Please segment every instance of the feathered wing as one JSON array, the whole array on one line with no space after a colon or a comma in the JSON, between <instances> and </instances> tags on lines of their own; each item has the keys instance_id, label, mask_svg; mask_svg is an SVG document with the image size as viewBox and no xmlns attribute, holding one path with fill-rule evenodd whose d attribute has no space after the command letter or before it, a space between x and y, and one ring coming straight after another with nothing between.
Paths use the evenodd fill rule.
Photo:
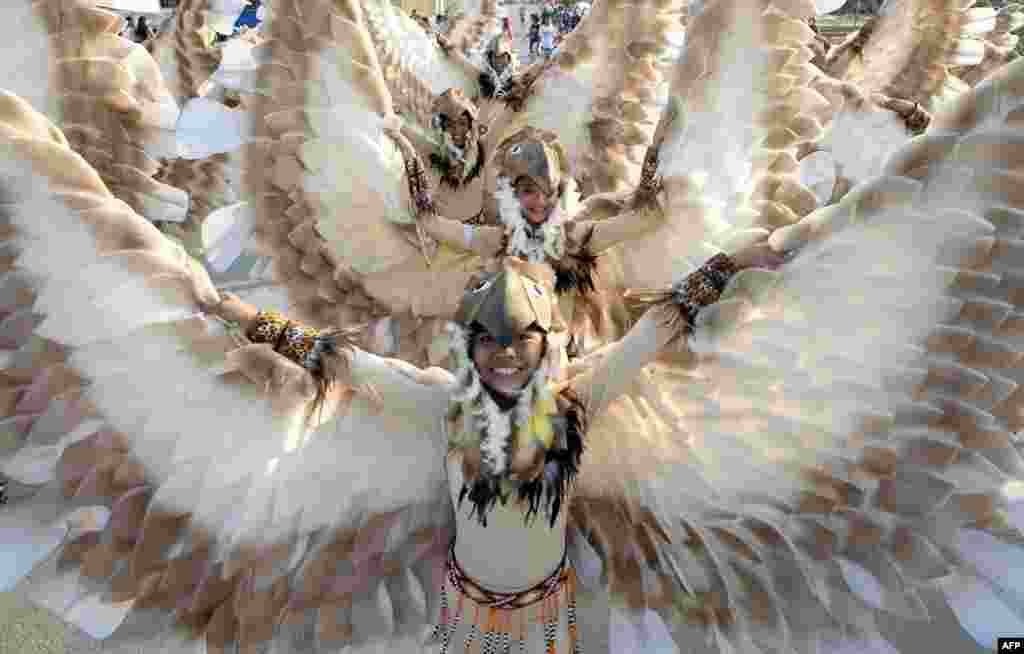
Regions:
<instances>
[{"instance_id":1,"label":"feathered wing","mask_svg":"<svg viewBox=\"0 0 1024 654\"><path fill-rule=\"evenodd\" d=\"M983 36L995 28L995 11L990 8L974 8L974 3L939 0L890 0L864 30L851 36L846 44L841 44L829 55L828 68L833 76L855 83L871 94L877 93L921 104L932 111L945 97L953 97L964 90L964 84L950 75L950 67L978 65L984 56Z\"/></svg>"},{"instance_id":2,"label":"feathered wing","mask_svg":"<svg viewBox=\"0 0 1024 654\"><path fill-rule=\"evenodd\" d=\"M236 194L243 157L238 148L250 138L246 97L256 93L254 51L259 41L251 37L234 39L223 48L214 47L211 21L216 19L217 10L233 9L204 0L189 0L177 4L167 30L147 44L182 109L175 131L176 149L161 160L156 179L162 183L181 189L188 194L188 214L179 222L160 224L161 230L184 245L191 255L207 260L215 272L222 272L237 260L223 254L225 243L219 243L225 235L219 219L233 214L221 213L208 220L212 214L238 202ZM244 236L233 234L237 239L232 251L240 254L246 245ZM245 225L233 224L226 231L244 231Z\"/></svg>"},{"instance_id":3,"label":"feathered wing","mask_svg":"<svg viewBox=\"0 0 1024 654\"><path fill-rule=\"evenodd\" d=\"M174 10L172 28L159 34L152 42L149 48L180 105L201 94L201 89L219 67L222 55L221 50L212 46L210 38L211 32L207 19L211 6L210 0L185 0L177 3Z\"/></svg>"},{"instance_id":4,"label":"feathered wing","mask_svg":"<svg viewBox=\"0 0 1024 654\"><path fill-rule=\"evenodd\" d=\"M501 24L496 13L497 7L492 3L484 3L480 14L463 14L456 17L448 24L444 36L449 43L471 61L476 61L482 58L484 50L491 40L501 32Z\"/></svg>"},{"instance_id":5,"label":"feathered wing","mask_svg":"<svg viewBox=\"0 0 1024 654\"><path fill-rule=\"evenodd\" d=\"M256 128L260 141L251 145L245 174L247 190L254 202L256 233L274 259L274 270L293 298L293 313L318 325L344 325L371 323L381 328L368 331L373 352L392 352L395 335L386 318L410 312L408 292L404 298L384 297L388 289L408 289L422 299L420 289L440 289L441 303L457 301L470 272L447 274L449 259L465 263L442 246L434 251L416 231L402 151L385 131L394 131L401 124L393 112L391 100L359 6L334 7L330 2L314 3L284 3L276 8L269 32L270 54L259 75L269 90L256 107ZM399 344L411 343L418 353L437 336L434 322L423 326L428 333L417 335L418 321L401 322ZM423 359L409 351L409 358Z\"/></svg>"},{"instance_id":6,"label":"feathered wing","mask_svg":"<svg viewBox=\"0 0 1024 654\"><path fill-rule=\"evenodd\" d=\"M599 1L571 34L565 38L551 62L540 62L521 72L515 94L525 101L520 111L508 112L497 119L489 138L495 145L516 130L527 125L555 132L568 151L574 171L585 193L621 192L634 188L639 181L641 164L664 104L659 100L663 69L674 57L682 32L683 2L636 3L626 4Z\"/></svg>"},{"instance_id":7,"label":"feathered wing","mask_svg":"<svg viewBox=\"0 0 1024 654\"><path fill-rule=\"evenodd\" d=\"M32 598L94 637L138 646L140 651L191 652L197 645L213 651L224 648L341 646L351 641L417 635L430 613L427 606L450 534L451 507L441 464L418 467L418 462L443 460L444 443L423 420L446 407L447 388L435 391L389 362L357 352L350 361L352 372L376 390L372 395L340 391L308 430L306 408L314 388L307 372L262 345L239 346L230 329L201 312L219 299L205 272L177 246L111 194L95 171L67 146L56 128L14 95L0 97L5 262L3 339L4 421L14 441L0 459L13 498L0 519L6 550L0 579L6 586L31 573ZM382 411L370 399L391 393L413 402Z\"/></svg>"},{"instance_id":8,"label":"feathered wing","mask_svg":"<svg viewBox=\"0 0 1024 654\"><path fill-rule=\"evenodd\" d=\"M872 651L916 651L926 639L951 651L987 651L998 634L1020 630L1022 604L1007 571L1020 568L1022 541L1019 496L1024 467L1017 436L1021 426L1020 353L1021 143L1024 67L1015 61L940 112L929 132L900 149L880 176L854 189L838 205L819 209L771 238L780 249L804 243L803 253L777 273L753 270L738 274L718 304L701 314L690 347L693 358L651 365L630 391L591 426L572 512L575 559L586 584L608 586L628 617L620 618L641 642L654 612L679 646L706 638L713 651ZM628 360L628 340L577 364L580 370Z\"/></svg>"},{"instance_id":9,"label":"feathered wing","mask_svg":"<svg viewBox=\"0 0 1024 654\"><path fill-rule=\"evenodd\" d=\"M689 18L685 46L671 73L669 104L658 128L662 137L658 170L665 183L670 218L663 228L624 246L622 259L626 286L636 288L661 287L672 282L673 276L697 266L751 228L772 229L797 222L818 206L814 193L801 182L797 156L801 149L818 140L835 107L817 90L820 72L809 64L814 34L801 19L815 11L810 3L709 2Z\"/></svg>"},{"instance_id":10,"label":"feathered wing","mask_svg":"<svg viewBox=\"0 0 1024 654\"><path fill-rule=\"evenodd\" d=\"M973 8L972 3L895 1L888 3L858 31L830 51L822 66L827 73L818 83L818 89L836 106L825 135L814 147L819 153L802 166L802 175L820 201L836 201L853 185L879 174L881 163L912 136L926 129L932 112L969 87L957 75L963 66L976 67L982 63L987 36L1001 24L992 8ZM990 64L989 72L1002 62Z\"/></svg>"},{"instance_id":11,"label":"feathered wing","mask_svg":"<svg viewBox=\"0 0 1024 654\"><path fill-rule=\"evenodd\" d=\"M1024 15L1019 6L1009 5L998 10L995 19L995 28L982 38L984 45L984 57L977 65L970 65L953 69L953 74L967 84L973 86L1009 60L1018 44L1019 38L1015 33L1024 26Z\"/></svg>"},{"instance_id":12,"label":"feathered wing","mask_svg":"<svg viewBox=\"0 0 1024 654\"><path fill-rule=\"evenodd\" d=\"M468 38L461 38L453 46L457 51L447 55L424 29L392 3L385 0L368 0L362 3L367 27L395 105L394 110L422 130L431 129L431 108L434 98L450 88L458 88L469 98L477 98L480 93L478 80L480 69L475 60L480 56L471 52ZM493 35L498 33L497 27L492 28Z\"/></svg>"},{"instance_id":13,"label":"feathered wing","mask_svg":"<svg viewBox=\"0 0 1024 654\"><path fill-rule=\"evenodd\" d=\"M50 98L46 113L65 133L73 149L86 158L112 189L138 212L153 221L181 221L187 212L187 195L182 191L153 180L159 166L158 159L176 150L174 131L179 112L175 99L164 83L159 69L144 47L117 36L120 20L117 15L97 8L86 2L48 2L11 4L2 11L4 16L17 15L21 4L32 7L19 27L28 30L20 37L46 43L38 52L49 53L53 74L24 80L46 90ZM28 67L13 76L18 77L35 69Z\"/></svg>"}]
</instances>

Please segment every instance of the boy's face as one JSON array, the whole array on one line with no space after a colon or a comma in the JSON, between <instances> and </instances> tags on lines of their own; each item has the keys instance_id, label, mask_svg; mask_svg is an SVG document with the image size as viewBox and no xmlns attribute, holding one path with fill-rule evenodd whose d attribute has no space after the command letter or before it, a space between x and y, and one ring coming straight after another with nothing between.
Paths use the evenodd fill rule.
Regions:
<instances>
[{"instance_id":1,"label":"boy's face","mask_svg":"<svg viewBox=\"0 0 1024 654\"><path fill-rule=\"evenodd\" d=\"M513 343L504 347L484 328L474 336L473 351L473 361L482 382L493 391L509 398L515 397L526 385L535 371L539 368L544 352L544 333L537 329L531 328L520 333Z\"/></svg>"}]
</instances>

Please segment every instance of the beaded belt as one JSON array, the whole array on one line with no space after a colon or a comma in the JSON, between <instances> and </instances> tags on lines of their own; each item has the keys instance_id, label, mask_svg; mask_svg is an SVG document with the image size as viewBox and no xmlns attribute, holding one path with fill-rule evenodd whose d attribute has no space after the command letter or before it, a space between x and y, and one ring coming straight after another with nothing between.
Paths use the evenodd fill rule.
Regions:
<instances>
[{"instance_id":1,"label":"beaded belt","mask_svg":"<svg viewBox=\"0 0 1024 654\"><path fill-rule=\"evenodd\" d=\"M471 599L480 606L514 610L528 607L547 598L557 592L563 583L567 581L572 569L566 566L567 550L563 550L563 556L555 571L542 581L527 590L509 593L503 593L489 590L480 586L467 575L458 564L454 551L455 546L454 541L449 550L447 569L447 579L454 588Z\"/></svg>"},{"instance_id":2,"label":"beaded belt","mask_svg":"<svg viewBox=\"0 0 1024 654\"><path fill-rule=\"evenodd\" d=\"M524 591L503 593L488 590L473 581L460 567L455 557L453 542L448 555L445 578L440 593L440 621L434 627L427 641L441 643L441 654L451 654L452 638L462 618L464 598L468 598L476 604L474 614L470 619L469 630L464 643L464 652L468 654L474 642L479 638L482 654L512 654L513 631L517 631L518 653L527 654L526 608L541 604L537 619L543 627L544 654L558 654L557 633L560 605L564 588L568 635L566 654L582 654L582 643L577 633L575 591L575 572L571 565L567 565L567 550L554 572L538 584ZM446 584L450 584L457 592L456 606L450 606ZM513 626L513 622L518 622L518 631Z\"/></svg>"}]
</instances>

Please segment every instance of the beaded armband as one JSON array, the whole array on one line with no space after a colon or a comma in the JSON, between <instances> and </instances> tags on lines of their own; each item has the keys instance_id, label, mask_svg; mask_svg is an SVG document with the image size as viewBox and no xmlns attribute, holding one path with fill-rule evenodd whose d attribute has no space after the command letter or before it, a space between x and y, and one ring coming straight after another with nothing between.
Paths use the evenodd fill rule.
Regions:
<instances>
[{"instance_id":1,"label":"beaded armband","mask_svg":"<svg viewBox=\"0 0 1024 654\"><path fill-rule=\"evenodd\" d=\"M279 313L271 311L262 311L257 314L255 322L246 335L254 343L267 343L272 345L275 351L314 373L321 372L320 358L324 352L333 350L332 337L323 335L319 330L288 319Z\"/></svg>"},{"instance_id":2,"label":"beaded armband","mask_svg":"<svg viewBox=\"0 0 1024 654\"><path fill-rule=\"evenodd\" d=\"M425 172L421 162L418 157L406 158L405 164L406 176L410 195L412 199L417 217L426 214L432 214L436 212L425 177Z\"/></svg>"},{"instance_id":3,"label":"beaded armband","mask_svg":"<svg viewBox=\"0 0 1024 654\"><path fill-rule=\"evenodd\" d=\"M650 144L647 150L642 167L640 181L635 194L635 204L642 205L653 203L662 187L662 180L657 174L661 142Z\"/></svg>"},{"instance_id":4,"label":"beaded armband","mask_svg":"<svg viewBox=\"0 0 1024 654\"><path fill-rule=\"evenodd\" d=\"M730 258L724 254L718 254L711 258L706 263L673 287L672 292L673 301L679 307L688 326L692 330L698 313L703 308L717 302L732 276L737 272L737 268Z\"/></svg>"}]
</instances>

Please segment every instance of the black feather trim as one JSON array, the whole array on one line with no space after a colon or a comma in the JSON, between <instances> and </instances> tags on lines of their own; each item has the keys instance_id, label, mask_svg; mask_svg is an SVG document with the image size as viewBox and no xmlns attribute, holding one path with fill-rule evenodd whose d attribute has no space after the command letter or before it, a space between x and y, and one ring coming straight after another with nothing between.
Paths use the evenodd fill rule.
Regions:
<instances>
[{"instance_id":1,"label":"black feather trim","mask_svg":"<svg viewBox=\"0 0 1024 654\"><path fill-rule=\"evenodd\" d=\"M491 99L494 97L496 90L496 86L491 76L486 73L480 73L478 80L482 98Z\"/></svg>"},{"instance_id":2,"label":"black feather trim","mask_svg":"<svg viewBox=\"0 0 1024 654\"><path fill-rule=\"evenodd\" d=\"M476 516L482 526L487 527L487 515L500 499L503 506L507 504L508 497L502 493L499 482L499 478L481 475L473 481L472 486L468 486L464 483L460 492L457 505L461 507L463 500L468 497L472 505L470 517Z\"/></svg>"},{"instance_id":3,"label":"black feather trim","mask_svg":"<svg viewBox=\"0 0 1024 654\"><path fill-rule=\"evenodd\" d=\"M551 263L556 276L555 291L558 295L573 292L585 295L595 292L596 288L596 268L598 256L591 251L589 247L593 234L593 228L590 228L577 247L573 248L574 252L566 255L566 265L561 261Z\"/></svg>"},{"instance_id":4,"label":"black feather trim","mask_svg":"<svg viewBox=\"0 0 1024 654\"><path fill-rule=\"evenodd\" d=\"M527 503L527 510L523 523L529 525L534 521L544 506L549 522L549 526L553 528L567 496L578 474L584 449L584 436L587 428L585 409L577 397L569 391L563 391L560 397L568 406L563 415L555 417L557 445L545 452L545 464L541 474L529 482L518 484L517 494L520 501ZM507 504L508 496L502 493L498 478L481 475L469 485L464 483L460 492L457 504L459 508L467 497L473 505L470 517L476 516L482 526L487 527L486 515L500 500L503 506Z\"/></svg>"},{"instance_id":5,"label":"black feather trim","mask_svg":"<svg viewBox=\"0 0 1024 654\"><path fill-rule=\"evenodd\" d=\"M555 291L558 295L574 292L584 295L596 292L596 268L598 256L587 251L567 256L570 261L570 265L566 266L556 262L552 267L555 273Z\"/></svg>"}]
</instances>

